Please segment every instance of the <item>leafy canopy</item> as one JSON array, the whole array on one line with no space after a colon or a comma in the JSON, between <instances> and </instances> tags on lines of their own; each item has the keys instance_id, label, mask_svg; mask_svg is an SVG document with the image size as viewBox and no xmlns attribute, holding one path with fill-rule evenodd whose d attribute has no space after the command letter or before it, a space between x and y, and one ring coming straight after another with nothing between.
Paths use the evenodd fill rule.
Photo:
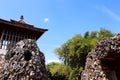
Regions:
<instances>
[{"instance_id":1,"label":"leafy canopy","mask_svg":"<svg viewBox=\"0 0 120 80\"><path fill-rule=\"evenodd\" d=\"M63 61L65 65L69 66L72 69L69 77L72 79L72 76L74 79L75 75L77 75L79 80L80 78L79 79L80 75L80 74L85 65L86 59L86 57L88 53L89 52L94 48L95 48L96 45L99 40L105 37L111 37L115 35L114 33L113 33L109 30L102 28L101 27L100 31L96 31L88 32L88 31L82 36L81 34L77 34L67 41L62 45L61 46L61 47L55 49L55 55L56 53L59 57L59 59Z\"/></svg>"}]
</instances>

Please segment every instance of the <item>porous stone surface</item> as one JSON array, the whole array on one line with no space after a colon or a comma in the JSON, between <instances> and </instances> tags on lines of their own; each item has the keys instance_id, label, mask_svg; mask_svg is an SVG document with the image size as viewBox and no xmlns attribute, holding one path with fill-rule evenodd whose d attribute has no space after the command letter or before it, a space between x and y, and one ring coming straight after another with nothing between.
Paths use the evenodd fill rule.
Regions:
<instances>
[{"instance_id":1,"label":"porous stone surface","mask_svg":"<svg viewBox=\"0 0 120 80\"><path fill-rule=\"evenodd\" d=\"M5 54L5 61L2 61L6 64L2 65L4 67L0 67L0 80L47 80L47 74L45 66L45 59L44 55L39 49L37 45L35 40L28 39L24 40L23 40L17 43L15 46L8 50L7 54Z\"/></svg>"},{"instance_id":2,"label":"porous stone surface","mask_svg":"<svg viewBox=\"0 0 120 80\"><path fill-rule=\"evenodd\" d=\"M119 34L114 37L108 38L104 38L98 42L98 43L95 49L94 49L90 52L88 54L86 60L85 70L82 72L81 76L81 80L120 80L120 34Z\"/></svg>"},{"instance_id":3,"label":"porous stone surface","mask_svg":"<svg viewBox=\"0 0 120 80\"><path fill-rule=\"evenodd\" d=\"M1 71L5 64L5 60L4 56L6 56L4 54L0 54L0 71Z\"/></svg>"}]
</instances>

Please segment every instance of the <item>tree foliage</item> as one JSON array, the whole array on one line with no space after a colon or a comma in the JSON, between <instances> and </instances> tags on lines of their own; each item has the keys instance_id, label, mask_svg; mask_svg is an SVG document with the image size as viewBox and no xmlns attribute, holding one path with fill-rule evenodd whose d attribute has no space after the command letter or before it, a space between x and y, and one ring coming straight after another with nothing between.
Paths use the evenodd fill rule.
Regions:
<instances>
[{"instance_id":1,"label":"tree foliage","mask_svg":"<svg viewBox=\"0 0 120 80\"><path fill-rule=\"evenodd\" d=\"M71 71L70 67L67 66L61 63L53 63L55 62L48 64L47 63L46 67L48 74L49 80L68 80L69 75L70 73L70 69Z\"/></svg>"},{"instance_id":2,"label":"tree foliage","mask_svg":"<svg viewBox=\"0 0 120 80\"><path fill-rule=\"evenodd\" d=\"M102 27L98 33L99 37L97 38L101 39L105 37L111 37L115 35L116 34L114 34L109 30L103 28Z\"/></svg>"},{"instance_id":3,"label":"tree foliage","mask_svg":"<svg viewBox=\"0 0 120 80\"><path fill-rule=\"evenodd\" d=\"M62 45L61 46L61 47L55 49L55 54L57 54L61 60L66 64L64 65L71 66L69 67L73 70L72 71L70 75L72 76L73 74L78 76L79 77L81 72L80 69L82 66L84 69L86 58L86 57L88 53L89 52L94 48L95 48L96 45L99 40L105 37L111 37L115 35L116 34L114 34L109 30L102 28L101 27L100 31L96 31L88 32L88 31L83 35L85 36L83 36L79 34L76 35L67 41Z\"/></svg>"}]
</instances>

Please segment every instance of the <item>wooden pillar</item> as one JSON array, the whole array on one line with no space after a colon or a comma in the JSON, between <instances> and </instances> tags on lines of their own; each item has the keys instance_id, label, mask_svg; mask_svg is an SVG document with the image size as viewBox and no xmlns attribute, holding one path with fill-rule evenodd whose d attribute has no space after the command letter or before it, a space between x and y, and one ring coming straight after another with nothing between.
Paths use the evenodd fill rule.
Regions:
<instances>
[{"instance_id":1,"label":"wooden pillar","mask_svg":"<svg viewBox=\"0 0 120 80\"><path fill-rule=\"evenodd\" d=\"M26 39L24 37L24 33L22 33L22 40Z\"/></svg>"},{"instance_id":2,"label":"wooden pillar","mask_svg":"<svg viewBox=\"0 0 120 80\"><path fill-rule=\"evenodd\" d=\"M34 37L32 33L31 38L31 39L35 39L32 37Z\"/></svg>"},{"instance_id":3,"label":"wooden pillar","mask_svg":"<svg viewBox=\"0 0 120 80\"><path fill-rule=\"evenodd\" d=\"M21 39L21 33L19 33L19 37L18 38L20 42Z\"/></svg>"},{"instance_id":4,"label":"wooden pillar","mask_svg":"<svg viewBox=\"0 0 120 80\"><path fill-rule=\"evenodd\" d=\"M28 32L26 35L27 40L29 37L28 36Z\"/></svg>"},{"instance_id":5,"label":"wooden pillar","mask_svg":"<svg viewBox=\"0 0 120 80\"><path fill-rule=\"evenodd\" d=\"M31 34L30 39L32 39L32 35Z\"/></svg>"},{"instance_id":6,"label":"wooden pillar","mask_svg":"<svg viewBox=\"0 0 120 80\"><path fill-rule=\"evenodd\" d=\"M37 40L36 39L36 35L34 33L31 37L31 39Z\"/></svg>"},{"instance_id":7,"label":"wooden pillar","mask_svg":"<svg viewBox=\"0 0 120 80\"><path fill-rule=\"evenodd\" d=\"M15 45L16 41L16 32L12 32L14 33L13 37L14 35L13 41L13 45Z\"/></svg>"},{"instance_id":8,"label":"wooden pillar","mask_svg":"<svg viewBox=\"0 0 120 80\"><path fill-rule=\"evenodd\" d=\"M10 31L8 35L9 35L8 41L7 45L8 43L7 49L11 49L13 47L14 43L14 32L12 31Z\"/></svg>"},{"instance_id":9,"label":"wooden pillar","mask_svg":"<svg viewBox=\"0 0 120 80\"><path fill-rule=\"evenodd\" d=\"M23 40L24 36L22 32L20 35L20 40Z\"/></svg>"},{"instance_id":10,"label":"wooden pillar","mask_svg":"<svg viewBox=\"0 0 120 80\"><path fill-rule=\"evenodd\" d=\"M5 33L5 29L3 29L2 34L0 40L0 49L2 49L3 43L3 38Z\"/></svg>"},{"instance_id":11,"label":"wooden pillar","mask_svg":"<svg viewBox=\"0 0 120 80\"><path fill-rule=\"evenodd\" d=\"M17 32L15 32L15 33L14 37L15 35L14 39L14 43L18 42L17 41Z\"/></svg>"},{"instance_id":12,"label":"wooden pillar","mask_svg":"<svg viewBox=\"0 0 120 80\"><path fill-rule=\"evenodd\" d=\"M19 33L18 31L17 42L20 41L20 32Z\"/></svg>"},{"instance_id":13,"label":"wooden pillar","mask_svg":"<svg viewBox=\"0 0 120 80\"><path fill-rule=\"evenodd\" d=\"M31 38L34 39L32 34Z\"/></svg>"},{"instance_id":14,"label":"wooden pillar","mask_svg":"<svg viewBox=\"0 0 120 80\"><path fill-rule=\"evenodd\" d=\"M8 31L8 35L7 46L7 50L11 48L11 31Z\"/></svg>"},{"instance_id":15,"label":"wooden pillar","mask_svg":"<svg viewBox=\"0 0 120 80\"><path fill-rule=\"evenodd\" d=\"M8 39L10 45L11 42L11 35L12 37L11 32L10 30L9 34L9 38Z\"/></svg>"},{"instance_id":16,"label":"wooden pillar","mask_svg":"<svg viewBox=\"0 0 120 80\"><path fill-rule=\"evenodd\" d=\"M11 43L11 45L14 45L14 32L12 32Z\"/></svg>"},{"instance_id":17,"label":"wooden pillar","mask_svg":"<svg viewBox=\"0 0 120 80\"><path fill-rule=\"evenodd\" d=\"M27 35L25 31L23 38L24 37L25 40L27 36L25 35Z\"/></svg>"},{"instance_id":18,"label":"wooden pillar","mask_svg":"<svg viewBox=\"0 0 120 80\"><path fill-rule=\"evenodd\" d=\"M8 35L8 30L6 30L5 35L4 45L4 49L7 49L7 45L8 43L7 39L9 34Z\"/></svg>"},{"instance_id":19,"label":"wooden pillar","mask_svg":"<svg viewBox=\"0 0 120 80\"><path fill-rule=\"evenodd\" d=\"M34 37L35 35L34 39L36 40L37 39L35 34Z\"/></svg>"},{"instance_id":20,"label":"wooden pillar","mask_svg":"<svg viewBox=\"0 0 120 80\"><path fill-rule=\"evenodd\" d=\"M12 42L13 34L12 33L14 32L10 32L10 47L8 48L11 48L13 43Z\"/></svg>"}]
</instances>

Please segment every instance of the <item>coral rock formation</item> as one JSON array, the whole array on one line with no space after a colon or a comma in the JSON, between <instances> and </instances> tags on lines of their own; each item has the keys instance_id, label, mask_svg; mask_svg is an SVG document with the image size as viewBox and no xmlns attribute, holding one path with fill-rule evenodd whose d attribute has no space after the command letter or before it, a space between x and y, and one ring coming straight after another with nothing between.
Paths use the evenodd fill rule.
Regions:
<instances>
[{"instance_id":1,"label":"coral rock formation","mask_svg":"<svg viewBox=\"0 0 120 80\"><path fill-rule=\"evenodd\" d=\"M119 34L114 37L109 38L105 38L99 41L95 49L94 49L90 52L89 52L87 56L85 69L82 73L81 78L81 80L120 80L120 34Z\"/></svg>"},{"instance_id":2,"label":"coral rock formation","mask_svg":"<svg viewBox=\"0 0 120 80\"><path fill-rule=\"evenodd\" d=\"M0 75L0 80L47 80L47 75L45 67L45 58L42 52L40 52L39 48L37 46L36 41L29 39L25 39L27 40L23 40L17 43L15 46L8 50L7 54L5 54L5 63L3 67L1 68Z\"/></svg>"}]
</instances>

